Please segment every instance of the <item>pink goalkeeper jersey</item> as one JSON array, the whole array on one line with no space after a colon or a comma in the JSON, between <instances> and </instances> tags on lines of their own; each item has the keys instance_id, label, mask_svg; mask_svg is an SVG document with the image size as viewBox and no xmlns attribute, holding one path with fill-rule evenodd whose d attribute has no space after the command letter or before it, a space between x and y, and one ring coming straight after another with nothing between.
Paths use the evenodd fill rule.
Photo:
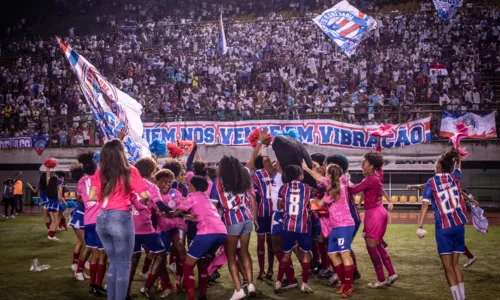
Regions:
<instances>
[{"instance_id":1,"label":"pink goalkeeper jersey","mask_svg":"<svg viewBox=\"0 0 500 300\"><path fill-rule=\"evenodd\" d=\"M97 201L89 201L88 197L90 190L91 183L92 177L88 175L83 176L78 182L77 187L77 193L82 199L84 203L85 209L84 220L84 224L89 225L96 223L96 219L100 212L100 208Z\"/></svg>"},{"instance_id":2,"label":"pink goalkeeper jersey","mask_svg":"<svg viewBox=\"0 0 500 300\"><path fill-rule=\"evenodd\" d=\"M189 194L186 198L177 208L177 209L189 212L196 217L197 221L197 235L218 234L227 234L227 230L226 227L222 221L220 216L215 208L212 204L205 192L195 192Z\"/></svg>"},{"instance_id":3,"label":"pink goalkeeper jersey","mask_svg":"<svg viewBox=\"0 0 500 300\"><path fill-rule=\"evenodd\" d=\"M160 191L156 185L145 179L143 179L144 183L147 187L150 197L146 205L145 205L139 201L136 202L134 200L132 211L134 223L135 234L150 234L155 232L155 229L153 228L151 218L154 207L155 200L161 199ZM139 200L139 196L137 194L137 199Z\"/></svg>"},{"instance_id":4,"label":"pink goalkeeper jersey","mask_svg":"<svg viewBox=\"0 0 500 300\"><path fill-rule=\"evenodd\" d=\"M382 199L383 189L383 177L384 179L383 171L380 169L373 174L364 178L361 183L352 187L349 187L349 192L353 195L363 192L364 196L364 206L366 210L369 209L376 208L383 205Z\"/></svg>"},{"instance_id":5,"label":"pink goalkeeper jersey","mask_svg":"<svg viewBox=\"0 0 500 300\"><path fill-rule=\"evenodd\" d=\"M187 230L187 225L183 218L169 218L162 216L158 220L157 232L167 231L173 229L181 229L185 231ZM182 194L178 190L174 189L170 189L170 191L166 194L161 195L161 200L158 200L155 202L162 201L165 205L169 207L173 210L177 209L181 202Z\"/></svg>"},{"instance_id":6,"label":"pink goalkeeper jersey","mask_svg":"<svg viewBox=\"0 0 500 300\"><path fill-rule=\"evenodd\" d=\"M329 224L331 227L330 229L342 227L353 226L355 225L354 221L351 216L349 205L348 184L346 176L342 175L339 179L340 183L340 192L337 200L335 202L327 192L322 199L328 208L329 214ZM323 178L323 183L328 189L331 188L331 182L327 178Z\"/></svg>"}]
</instances>

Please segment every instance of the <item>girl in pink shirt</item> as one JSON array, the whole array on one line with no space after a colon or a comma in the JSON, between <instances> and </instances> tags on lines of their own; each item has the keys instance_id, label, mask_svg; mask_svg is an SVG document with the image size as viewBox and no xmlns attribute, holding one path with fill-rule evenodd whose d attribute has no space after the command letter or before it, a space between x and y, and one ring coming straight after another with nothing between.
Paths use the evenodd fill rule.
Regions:
<instances>
[{"instance_id":1,"label":"girl in pink shirt","mask_svg":"<svg viewBox=\"0 0 500 300\"><path fill-rule=\"evenodd\" d=\"M130 205L139 193L141 200L147 200L149 196L148 189L136 168L128 164L123 145L120 140L116 139L105 144L100 153L100 164L99 171L92 176L89 201L98 201L101 210L96 223L96 230L109 256L110 264L107 277L107 291L108 299L125 299L127 295L131 262L134 244L134 229Z\"/></svg>"},{"instance_id":2,"label":"girl in pink shirt","mask_svg":"<svg viewBox=\"0 0 500 300\"><path fill-rule=\"evenodd\" d=\"M349 205L348 183L341 167L335 164L328 165L326 169L326 178L308 168L307 164L303 161L303 169L311 175L315 179L328 189L321 200L314 200L318 206L324 206L328 208L329 216L329 221L325 223L330 226L329 231L325 236L329 236L328 253L334 266L335 272L338 276L341 282L340 288L336 294L342 294L342 298L348 298L353 292L353 286L354 264L350 252L355 230L355 223L351 216ZM325 228L322 229L325 234Z\"/></svg>"},{"instance_id":3,"label":"girl in pink shirt","mask_svg":"<svg viewBox=\"0 0 500 300\"><path fill-rule=\"evenodd\" d=\"M198 261L198 276L200 293L199 298L204 299L206 295L208 283L208 266L210 262L210 257L215 255L218 248L223 245L227 237L227 230L217 211L210 201L205 192L208 186L206 178L199 176L192 177L188 188L189 194L187 198L179 205L175 211L169 214L176 216L181 216L188 212L192 214L196 218L197 226L197 234L190 245L183 268L184 278L184 284L188 296L188 300L195 300L194 266Z\"/></svg>"},{"instance_id":4,"label":"girl in pink shirt","mask_svg":"<svg viewBox=\"0 0 500 300\"><path fill-rule=\"evenodd\" d=\"M384 161L380 152L370 152L365 154L362 166L363 174L365 177L362 182L355 186L349 187L349 193L353 195L363 192L364 196L365 210L365 223L363 231L368 252L374 266L377 276L377 282L367 285L372 288L377 288L394 283L399 277L395 271L388 253L382 244L383 239L388 223L388 215L386 210L383 206L382 198L383 194L383 172L382 168ZM385 266L389 274L387 281L384 273L383 266Z\"/></svg>"}]
</instances>

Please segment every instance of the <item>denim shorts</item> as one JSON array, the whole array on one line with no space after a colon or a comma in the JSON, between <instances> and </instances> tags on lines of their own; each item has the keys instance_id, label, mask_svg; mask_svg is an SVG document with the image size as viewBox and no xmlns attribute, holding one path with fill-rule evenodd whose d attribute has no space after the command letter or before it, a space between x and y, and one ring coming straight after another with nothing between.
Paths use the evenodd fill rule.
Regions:
<instances>
[{"instance_id":1,"label":"denim shorts","mask_svg":"<svg viewBox=\"0 0 500 300\"><path fill-rule=\"evenodd\" d=\"M248 220L244 222L243 222L233 225L227 226L227 229L228 235L233 235L237 236L245 234L250 234L253 230L253 224L252 220Z\"/></svg>"}]
</instances>

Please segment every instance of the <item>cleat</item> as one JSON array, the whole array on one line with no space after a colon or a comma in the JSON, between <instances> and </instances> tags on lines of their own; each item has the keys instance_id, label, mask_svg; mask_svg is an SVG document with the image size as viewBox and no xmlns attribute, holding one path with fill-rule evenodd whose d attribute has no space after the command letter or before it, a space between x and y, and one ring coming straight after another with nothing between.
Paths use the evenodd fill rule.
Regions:
<instances>
[{"instance_id":1,"label":"cleat","mask_svg":"<svg viewBox=\"0 0 500 300\"><path fill-rule=\"evenodd\" d=\"M94 295L96 294L96 290L95 285L90 285L88 291L88 293Z\"/></svg>"},{"instance_id":2,"label":"cleat","mask_svg":"<svg viewBox=\"0 0 500 300\"><path fill-rule=\"evenodd\" d=\"M381 282L379 282L378 280L374 283L369 283L368 286L369 288L373 288L376 289L387 285L387 281Z\"/></svg>"},{"instance_id":3,"label":"cleat","mask_svg":"<svg viewBox=\"0 0 500 300\"><path fill-rule=\"evenodd\" d=\"M353 278L353 282L360 279L361 278L361 274L358 272L354 274Z\"/></svg>"},{"instance_id":4,"label":"cleat","mask_svg":"<svg viewBox=\"0 0 500 300\"><path fill-rule=\"evenodd\" d=\"M354 290L352 287L348 289L343 292L341 297L344 299L348 298L354 291Z\"/></svg>"},{"instance_id":5,"label":"cleat","mask_svg":"<svg viewBox=\"0 0 500 300\"><path fill-rule=\"evenodd\" d=\"M154 300L154 296L150 294L149 290L144 287L143 286L140 290L140 292L143 296L147 298L147 299Z\"/></svg>"},{"instance_id":6,"label":"cleat","mask_svg":"<svg viewBox=\"0 0 500 300\"><path fill-rule=\"evenodd\" d=\"M323 269L319 271L318 276L320 278L328 278L327 274L328 272L328 270L324 269Z\"/></svg>"},{"instance_id":7,"label":"cleat","mask_svg":"<svg viewBox=\"0 0 500 300\"><path fill-rule=\"evenodd\" d=\"M84 268L88 270L89 270L90 266L90 265L89 261L86 261L84 265Z\"/></svg>"},{"instance_id":8,"label":"cleat","mask_svg":"<svg viewBox=\"0 0 500 300\"><path fill-rule=\"evenodd\" d=\"M167 268L171 273L175 274L176 272L176 265L177 264L173 263L169 265L168 264Z\"/></svg>"},{"instance_id":9,"label":"cleat","mask_svg":"<svg viewBox=\"0 0 500 300\"><path fill-rule=\"evenodd\" d=\"M213 274L208 277L208 282L211 283L209 282L215 283L217 279L219 279L221 275L220 274L217 269Z\"/></svg>"},{"instance_id":10,"label":"cleat","mask_svg":"<svg viewBox=\"0 0 500 300\"><path fill-rule=\"evenodd\" d=\"M385 249L386 247L387 249L388 245L383 239L382 241L382 245Z\"/></svg>"},{"instance_id":11,"label":"cleat","mask_svg":"<svg viewBox=\"0 0 500 300\"><path fill-rule=\"evenodd\" d=\"M272 280L273 275L273 271L268 271L265 276L265 279L270 280Z\"/></svg>"},{"instance_id":12,"label":"cleat","mask_svg":"<svg viewBox=\"0 0 500 300\"><path fill-rule=\"evenodd\" d=\"M173 290L169 289L165 289L163 293L160 296L161 299L166 298L171 295L173 294Z\"/></svg>"},{"instance_id":13,"label":"cleat","mask_svg":"<svg viewBox=\"0 0 500 300\"><path fill-rule=\"evenodd\" d=\"M265 273L264 272L260 272L257 278L257 280L263 281L264 279Z\"/></svg>"},{"instance_id":14,"label":"cleat","mask_svg":"<svg viewBox=\"0 0 500 300\"><path fill-rule=\"evenodd\" d=\"M327 285L330 286L337 284L339 281L338 275L337 274L333 274L329 279Z\"/></svg>"},{"instance_id":15,"label":"cleat","mask_svg":"<svg viewBox=\"0 0 500 300\"><path fill-rule=\"evenodd\" d=\"M282 289L287 289L285 290L292 289L298 286L298 283L296 279L295 279L291 281L285 280L282 282Z\"/></svg>"},{"instance_id":16,"label":"cleat","mask_svg":"<svg viewBox=\"0 0 500 300\"><path fill-rule=\"evenodd\" d=\"M309 287L307 283L302 283L301 289L300 289L302 293L313 293L314 291Z\"/></svg>"},{"instance_id":17,"label":"cleat","mask_svg":"<svg viewBox=\"0 0 500 300\"><path fill-rule=\"evenodd\" d=\"M399 275L398 274L394 274L394 275L388 277L387 281L387 285L391 285L396 282L399 278Z\"/></svg>"},{"instance_id":18,"label":"cleat","mask_svg":"<svg viewBox=\"0 0 500 300\"><path fill-rule=\"evenodd\" d=\"M74 273L74 278L79 281L84 281L85 279L83 273L84 272L79 272L81 273Z\"/></svg>"},{"instance_id":19,"label":"cleat","mask_svg":"<svg viewBox=\"0 0 500 300\"><path fill-rule=\"evenodd\" d=\"M245 279L243 279L241 283L241 288L246 288L248 285L248 281Z\"/></svg>"},{"instance_id":20,"label":"cleat","mask_svg":"<svg viewBox=\"0 0 500 300\"><path fill-rule=\"evenodd\" d=\"M248 286L248 297L252 298L256 298L257 295L255 285L252 283L251 282Z\"/></svg>"},{"instance_id":21,"label":"cleat","mask_svg":"<svg viewBox=\"0 0 500 300\"><path fill-rule=\"evenodd\" d=\"M149 276L149 272L144 273L140 272L139 274L141 278L142 278L146 280L147 280L148 276Z\"/></svg>"},{"instance_id":22,"label":"cleat","mask_svg":"<svg viewBox=\"0 0 500 300\"><path fill-rule=\"evenodd\" d=\"M99 297L107 297L107 292L103 287L96 285L94 286L96 293L97 294L93 294Z\"/></svg>"},{"instance_id":23,"label":"cleat","mask_svg":"<svg viewBox=\"0 0 500 300\"><path fill-rule=\"evenodd\" d=\"M77 264L72 264L71 266L71 270L75 272L76 272L77 268Z\"/></svg>"},{"instance_id":24,"label":"cleat","mask_svg":"<svg viewBox=\"0 0 500 300\"><path fill-rule=\"evenodd\" d=\"M232 300L238 300L246 298L247 294L246 296L245 292L243 288L241 289L239 290L241 291L237 291L235 290L231 298L229 299Z\"/></svg>"},{"instance_id":25,"label":"cleat","mask_svg":"<svg viewBox=\"0 0 500 300\"><path fill-rule=\"evenodd\" d=\"M336 292L336 294L343 294L344 292L344 285L342 284Z\"/></svg>"},{"instance_id":26,"label":"cleat","mask_svg":"<svg viewBox=\"0 0 500 300\"><path fill-rule=\"evenodd\" d=\"M477 259L478 258L474 257L470 259L468 259L467 263L463 265L464 268L468 268L474 264L477 260Z\"/></svg>"},{"instance_id":27,"label":"cleat","mask_svg":"<svg viewBox=\"0 0 500 300\"><path fill-rule=\"evenodd\" d=\"M282 287L282 282L278 281L276 281L274 291L275 294L277 294L281 293Z\"/></svg>"}]
</instances>

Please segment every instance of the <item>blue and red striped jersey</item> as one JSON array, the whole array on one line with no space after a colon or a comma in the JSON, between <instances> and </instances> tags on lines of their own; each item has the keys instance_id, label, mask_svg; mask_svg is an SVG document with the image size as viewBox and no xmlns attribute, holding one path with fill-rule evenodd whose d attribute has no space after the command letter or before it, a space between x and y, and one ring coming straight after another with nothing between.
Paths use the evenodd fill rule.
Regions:
<instances>
[{"instance_id":1,"label":"blue and red striped jersey","mask_svg":"<svg viewBox=\"0 0 500 300\"><path fill-rule=\"evenodd\" d=\"M171 188L179 191L182 195L182 197L187 197L188 193L188 190L186 185L177 181L173 181L172 184Z\"/></svg>"},{"instance_id":2,"label":"blue and red striped jersey","mask_svg":"<svg viewBox=\"0 0 500 300\"><path fill-rule=\"evenodd\" d=\"M229 226L237 224L253 219L250 207L250 198L247 193L235 195L229 192L225 192L222 185L221 181L218 179L216 179L212 187L210 195L210 200L217 203L222 209L222 220L226 226Z\"/></svg>"},{"instance_id":3,"label":"blue and red striped jersey","mask_svg":"<svg viewBox=\"0 0 500 300\"><path fill-rule=\"evenodd\" d=\"M299 181L292 181L292 182L285 184L280 188L278 201L282 201L284 214L283 215L283 230L291 232L304 233L309 233L310 224L309 219L309 203L313 196L311 187Z\"/></svg>"},{"instance_id":4,"label":"blue and red striped jersey","mask_svg":"<svg viewBox=\"0 0 500 300\"><path fill-rule=\"evenodd\" d=\"M456 169L453 173L437 174L428 180L425 190L424 189L423 201L430 202L434 211L436 229L442 229L454 227L467 223L465 202L461 194L460 182L461 174L460 170Z\"/></svg>"},{"instance_id":5,"label":"blue and red striped jersey","mask_svg":"<svg viewBox=\"0 0 500 300\"><path fill-rule=\"evenodd\" d=\"M272 216L273 210L272 196L271 192L273 181L265 169L257 170L253 175L253 184L255 192L256 199L257 205L257 217L267 217Z\"/></svg>"}]
</instances>

